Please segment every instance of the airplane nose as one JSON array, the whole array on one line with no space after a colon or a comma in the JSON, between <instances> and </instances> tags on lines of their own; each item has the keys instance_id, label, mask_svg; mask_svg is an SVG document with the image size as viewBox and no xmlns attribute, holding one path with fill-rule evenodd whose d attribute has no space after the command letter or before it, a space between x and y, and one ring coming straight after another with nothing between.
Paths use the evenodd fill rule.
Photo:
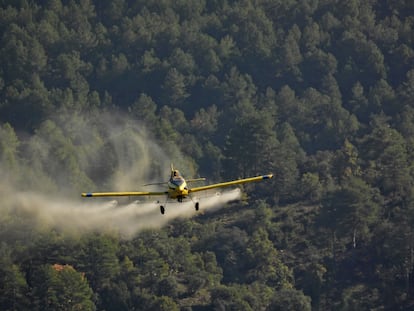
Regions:
<instances>
[{"instance_id":1,"label":"airplane nose","mask_svg":"<svg viewBox=\"0 0 414 311\"><path fill-rule=\"evenodd\" d=\"M188 194L188 190L186 186L187 185L181 185L178 190L179 190L180 194L182 195L186 195Z\"/></svg>"}]
</instances>

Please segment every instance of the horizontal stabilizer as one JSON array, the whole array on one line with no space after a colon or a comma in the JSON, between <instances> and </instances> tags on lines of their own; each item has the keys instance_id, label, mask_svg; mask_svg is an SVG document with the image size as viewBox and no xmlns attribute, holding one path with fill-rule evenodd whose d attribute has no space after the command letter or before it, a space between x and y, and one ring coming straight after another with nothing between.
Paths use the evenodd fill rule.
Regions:
<instances>
[{"instance_id":1,"label":"horizontal stabilizer","mask_svg":"<svg viewBox=\"0 0 414 311\"><path fill-rule=\"evenodd\" d=\"M186 179L186 182L193 182L204 181L207 179L205 178L196 178L194 179Z\"/></svg>"}]
</instances>

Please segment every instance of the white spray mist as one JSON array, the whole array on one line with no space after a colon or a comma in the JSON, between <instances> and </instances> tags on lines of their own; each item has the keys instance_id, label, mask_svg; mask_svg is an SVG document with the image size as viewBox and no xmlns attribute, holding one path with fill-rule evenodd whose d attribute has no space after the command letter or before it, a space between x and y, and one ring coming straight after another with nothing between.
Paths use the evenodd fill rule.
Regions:
<instances>
[{"instance_id":1,"label":"white spray mist","mask_svg":"<svg viewBox=\"0 0 414 311\"><path fill-rule=\"evenodd\" d=\"M18 213L20 217L26 217L39 228L60 230L79 234L85 232L116 232L126 237L132 237L140 231L149 228L160 228L173 219L180 217L192 217L197 214L194 208L194 203L190 200L182 203L167 201L165 215L160 215L159 204L155 201L165 202L165 197L153 197L141 203L122 202L116 206L109 198L80 198L80 192L70 184L70 180L81 178L85 185L90 184L84 172L94 172L99 177L100 171L110 168L108 180L100 185L99 180L93 180L95 184L106 189L82 189L82 191L125 191L142 190L142 184L155 181L162 182L167 180L169 173L168 168L172 158L150 137L144 128L124 116L103 114L92 120L80 117L61 116L42 131L38 132L31 142L42 142L26 149L27 157L29 165L24 167L27 171L20 173L32 176L33 184L4 181L0 182L0 212L5 218L8 213ZM223 207L225 203L240 198L240 190L225 190L221 195L212 194L199 198L201 212ZM42 184L36 184L36 180L49 179L59 181L52 193L49 186L42 190ZM76 162L65 157L64 151L67 146L76 153ZM38 154L30 154L31 150L42 151L42 161L37 161ZM109 159L103 151L110 149L115 157ZM53 172L49 172L46 176L42 170L48 164L47 169L55 168ZM30 163L36 163L36 169L30 168ZM71 165L69 170L61 165ZM54 135L53 129L61 135ZM67 179L67 185L60 184ZM70 170L72 176L66 176ZM52 142L47 142L51 139L56 139ZM180 162L185 157L180 156ZM25 178L15 178L21 181ZM174 154L179 154L178 149Z\"/></svg>"}]
</instances>

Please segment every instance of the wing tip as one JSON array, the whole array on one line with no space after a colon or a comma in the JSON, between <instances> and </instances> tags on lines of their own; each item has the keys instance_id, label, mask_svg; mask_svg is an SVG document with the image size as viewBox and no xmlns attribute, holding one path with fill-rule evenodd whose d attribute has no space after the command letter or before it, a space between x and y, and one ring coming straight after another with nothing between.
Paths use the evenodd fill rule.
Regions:
<instances>
[{"instance_id":1,"label":"wing tip","mask_svg":"<svg viewBox=\"0 0 414 311\"><path fill-rule=\"evenodd\" d=\"M269 179L273 178L273 174L266 174L268 175L263 175L263 179Z\"/></svg>"}]
</instances>

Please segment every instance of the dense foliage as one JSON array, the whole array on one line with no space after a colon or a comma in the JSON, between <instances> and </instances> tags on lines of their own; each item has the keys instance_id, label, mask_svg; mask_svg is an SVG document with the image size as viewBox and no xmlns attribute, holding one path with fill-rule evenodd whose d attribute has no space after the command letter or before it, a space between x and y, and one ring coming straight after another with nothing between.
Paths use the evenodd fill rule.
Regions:
<instances>
[{"instance_id":1,"label":"dense foliage","mask_svg":"<svg viewBox=\"0 0 414 311\"><path fill-rule=\"evenodd\" d=\"M0 196L0 310L354 310L407 309L414 304L414 170L414 1L351 0L231 1L72 0L4 1L0 1ZM72 195L109 186L124 164L145 181L151 176L119 156L119 142L105 125L114 122L117 136L143 135L163 149L146 163L155 170L172 161L186 168L185 175L202 175L216 181L274 172L274 180L245 188L249 196L225 209L190 219L176 220L164 228L143 231L128 240L113 232L70 233L34 223L28 211L18 209L10 194L16 191L50 191ZM126 147L127 159L136 160L144 155Z\"/></svg>"}]
</instances>

